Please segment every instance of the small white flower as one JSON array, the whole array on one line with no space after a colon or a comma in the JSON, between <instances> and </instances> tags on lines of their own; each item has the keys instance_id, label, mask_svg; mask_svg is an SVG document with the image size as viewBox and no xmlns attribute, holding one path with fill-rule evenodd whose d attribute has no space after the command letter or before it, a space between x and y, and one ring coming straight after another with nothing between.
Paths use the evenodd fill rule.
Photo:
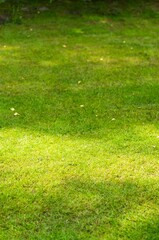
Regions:
<instances>
[{"instance_id":1,"label":"small white flower","mask_svg":"<svg viewBox=\"0 0 159 240\"><path fill-rule=\"evenodd\" d=\"M114 119L116 118L112 118L112 121L116 120Z\"/></svg>"},{"instance_id":2,"label":"small white flower","mask_svg":"<svg viewBox=\"0 0 159 240\"><path fill-rule=\"evenodd\" d=\"M101 58L100 57L100 61L103 61L105 59Z\"/></svg>"},{"instance_id":3,"label":"small white flower","mask_svg":"<svg viewBox=\"0 0 159 240\"><path fill-rule=\"evenodd\" d=\"M81 108L85 107L83 106L85 105L80 105Z\"/></svg>"},{"instance_id":4,"label":"small white flower","mask_svg":"<svg viewBox=\"0 0 159 240\"><path fill-rule=\"evenodd\" d=\"M66 48L68 46L64 45L63 44L63 48Z\"/></svg>"},{"instance_id":5,"label":"small white flower","mask_svg":"<svg viewBox=\"0 0 159 240\"><path fill-rule=\"evenodd\" d=\"M15 109L14 108L10 108L11 111L15 111Z\"/></svg>"}]
</instances>

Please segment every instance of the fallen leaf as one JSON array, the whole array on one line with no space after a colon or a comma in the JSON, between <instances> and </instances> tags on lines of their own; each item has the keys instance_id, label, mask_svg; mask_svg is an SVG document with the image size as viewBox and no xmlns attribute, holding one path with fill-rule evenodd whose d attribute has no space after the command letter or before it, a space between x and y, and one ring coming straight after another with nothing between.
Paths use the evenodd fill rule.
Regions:
<instances>
[{"instance_id":1,"label":"fallen leaf","mask_svg":"<svg viewBox=\"0 0 159 240\"><path fill-rule=\"evenodd\" d=\"M20 115L20 114L16 112L15 111L14 116L16 116Z\"/></svg>"}]
</instances>

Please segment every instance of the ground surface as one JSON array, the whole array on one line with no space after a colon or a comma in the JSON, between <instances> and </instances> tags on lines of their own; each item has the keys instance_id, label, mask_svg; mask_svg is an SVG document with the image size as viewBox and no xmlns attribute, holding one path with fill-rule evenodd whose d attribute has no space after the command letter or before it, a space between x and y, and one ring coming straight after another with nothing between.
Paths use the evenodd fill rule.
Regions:
<instances>
[{"instance_id":1,"label":"ground surface","mask_svg":"<svg viewBox=\"0 0 159 240\"><path fill-rule=\"evenodd\" d=\"M0 60L1 118L0 123L1 157L1 224L0 239L23 240L21 239L38 240L125 240L130 239L141 240L159 240L159 47L159 37L158 18L139 16L130 16L115 18L94 15L80 16L62 15L58 16L50 13L44 13L31 20L25 20L22 25L9 24L0 28Z\"/></svg>"}]
</instances>

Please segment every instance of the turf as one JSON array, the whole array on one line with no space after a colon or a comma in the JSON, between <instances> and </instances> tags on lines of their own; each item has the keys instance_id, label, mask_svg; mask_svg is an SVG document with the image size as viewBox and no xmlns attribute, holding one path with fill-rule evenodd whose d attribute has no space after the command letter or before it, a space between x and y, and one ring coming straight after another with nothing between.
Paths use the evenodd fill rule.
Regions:
<instances>
[{"instance_id":1,"label":"turf","mask_svg":"<svg viewBox=\"0 0 159 240\"><path fill-rule=\"evenodd\" d=\"M0 239L5 240L9 239L16 240L26 239L33 240L135 240L159 240L159 68L159 53L158 44L159 40L158 17L143 15L135 15L115 17L91 14L85 15L54 14L50 13L40 14L31 20L27 19L20 25L8 24L0 28L0 60L1 118L0 123L1 157L1 224Z\"/></svg>"}]
</instances>

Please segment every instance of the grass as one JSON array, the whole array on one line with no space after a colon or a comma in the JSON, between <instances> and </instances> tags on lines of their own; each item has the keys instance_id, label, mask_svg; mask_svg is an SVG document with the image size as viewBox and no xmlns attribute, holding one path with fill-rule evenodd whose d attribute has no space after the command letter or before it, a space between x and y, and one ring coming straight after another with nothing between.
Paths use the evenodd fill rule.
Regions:
<instances>
[{"instance_id":1,"label":"grass","mask_svg":"<svg viewBox=\"0 0 159 240\"><path fill-rule=\"evenodd\" d=\"M41 14L33 19L24 20L22 25L9 24L1 27L0 36L0 69L1 109L0 131L1 147L1 224L0 239L5 240L9 239L18 240L24 239L35 240L120 240L155 240L159 239L159 100L159 53L158 44L159 40L158 17L143 15L102 16L93 14L78 16L66 14L54 14L50 13Z\"/></svg>"}]
</instances>

